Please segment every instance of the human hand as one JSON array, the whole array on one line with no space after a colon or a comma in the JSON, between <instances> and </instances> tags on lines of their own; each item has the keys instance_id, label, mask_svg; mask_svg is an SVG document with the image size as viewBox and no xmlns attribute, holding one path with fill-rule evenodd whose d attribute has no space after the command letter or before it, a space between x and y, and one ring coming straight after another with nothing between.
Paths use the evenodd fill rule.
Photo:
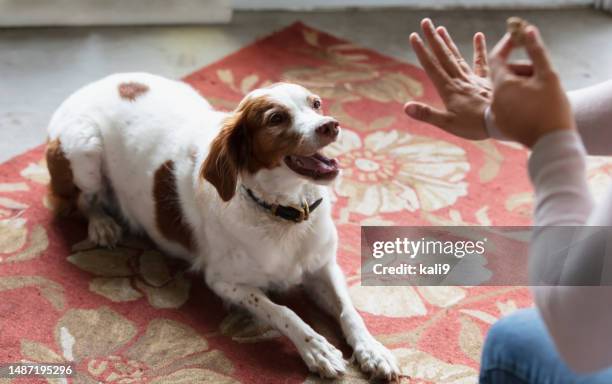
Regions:
<instances>
[{"instance_id":1,"label":"human hand","mask_svg":"<svg viewBox=\"0 0 612 384\"><path fill-rule=\"evenodd\" d=\"M493 84L493 98L491 109L495 117L496 126L505 136L526 146L532 148L540 137L557 130L575 129L575 124L569 102L558 77L550 62L549 58L538 31L534 26L528 26L525 31L525 49L532 63L529 67L525 65L518 66L506 63L514 47L510 35L506 34L493 50L490 59Z\"/></svg>"},{"instance_id":2,"label":"human hand","mask_svg":"<svg viewBox=\"0 0 612 384\"><path fill-rule=\"evenodd\" d=\"M468 64L461 54L445 27L435 27L430 19L424 19L421 23L421 28L431 50L426 49L423 41L417 33L411 34L410 41L419 61L436 88L445 106L445 111L426 104L412 101L405 104L404 109L407 115L417 120L428 123L454 135L471 140L480 140L488 138L484 120L484 113L491 100L491 85L488 78L489 72L485 36L481 33L475 33L473 40L474 51L473 58L473 68Z\"/></svg>"}]
</instances>

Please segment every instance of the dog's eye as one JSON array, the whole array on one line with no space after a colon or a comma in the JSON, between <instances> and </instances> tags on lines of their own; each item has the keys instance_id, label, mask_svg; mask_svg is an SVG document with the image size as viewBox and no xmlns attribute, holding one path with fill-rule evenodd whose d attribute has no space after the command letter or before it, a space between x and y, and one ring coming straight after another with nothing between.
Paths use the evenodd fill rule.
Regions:
<instances>
[{"instance_id":1,"label":"dog's eye","mask_svg":"<svg viewBox=\"0 0 612 384\"><path fill-rule=\"evenodd\" d=\"M316 111L317 110L321 108L321 101L317 99L316 98L313 102L313 107Z\"/></svg>"},{"instance_id":2,"label":"dog's eye","mask_svg":"<svg viewBox=\"0 0 612 384\"><path fill-rule=\"evenodd\" d=\"M271 124L276 125L283 123L285 118L284 114L276 112L271 115L269 121Z\"/></svg>"}]
</instances>

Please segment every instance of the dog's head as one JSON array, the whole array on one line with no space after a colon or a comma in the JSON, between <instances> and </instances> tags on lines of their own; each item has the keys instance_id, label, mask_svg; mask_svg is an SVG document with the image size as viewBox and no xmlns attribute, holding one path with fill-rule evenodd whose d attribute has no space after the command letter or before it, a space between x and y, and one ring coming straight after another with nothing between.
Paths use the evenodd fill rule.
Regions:
<instances>
[{"instance_id":1,"label":"dog's head","mask_svg":"<svg viewBox=\"0 0 612 384\"><path fill-rule=\"evenodd\" d=\"M241 175L254 175L261 171L276 173L285 177L300 179L322 184L331 182L339 173L337 161L321 155L320 150L337 139L340 130L338 122L331 117L323 115L320 98L299 85L278 82L270 87L254 90L243 99L237 108L225 121L219 134L212 142L209 153L201 169L201 175L215 186L222 200L227 201L234 196L238 180Z\"/></svg>"}]
</instances>

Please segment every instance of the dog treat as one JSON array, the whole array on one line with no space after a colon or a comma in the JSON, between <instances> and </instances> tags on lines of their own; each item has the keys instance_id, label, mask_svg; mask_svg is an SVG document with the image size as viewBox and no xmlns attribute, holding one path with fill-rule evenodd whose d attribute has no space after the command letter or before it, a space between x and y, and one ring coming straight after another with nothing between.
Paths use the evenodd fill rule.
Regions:
<instances>
[{"instance_id":1,"label":"dog treat","mask_svg":"<svg viewBox=\"0 0 612 384\"><path fill-rule=\"evenodd\" d=\"M511 36L512 41L515 46L520 46L524 45L525 41L525 28L530 24L526 21L518 17L510 17L507 21L507 29Z\"/></svg>"}]
</instances>

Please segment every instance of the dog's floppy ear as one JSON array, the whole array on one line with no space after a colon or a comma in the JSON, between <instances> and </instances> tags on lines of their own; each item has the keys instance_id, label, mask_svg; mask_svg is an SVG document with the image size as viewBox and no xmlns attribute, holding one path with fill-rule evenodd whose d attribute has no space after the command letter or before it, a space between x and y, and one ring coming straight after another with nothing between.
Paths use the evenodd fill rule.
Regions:
<instances>
[{"instance_id":1,"label":"dog's floppy ear","mask_svg":"<svg viewBox=\"0 0 612 384\"><path fill-rule=\"evenodd\" d=\"M234 115L230 116L224 123L220 132L211 144L210 151L201 169L201 176L213 185L216 189L222 200L229 201L235 194L239 175L245 164L247 157L247 136L241 112L235 112Z\"/></svg>"}]
</instances>

